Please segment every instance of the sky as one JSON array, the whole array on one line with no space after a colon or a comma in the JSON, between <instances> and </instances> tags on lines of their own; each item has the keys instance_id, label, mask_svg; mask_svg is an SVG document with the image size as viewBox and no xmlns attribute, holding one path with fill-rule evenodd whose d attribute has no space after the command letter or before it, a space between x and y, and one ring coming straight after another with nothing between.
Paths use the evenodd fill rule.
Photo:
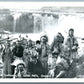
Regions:
<instances>
[{"instance_id":1,"label":"sky","mask_svg":"<svg viewBox=\"0 0 84 84\"><path fill-rule=\"evenodd\" d=\"M44 6L58 6L56 7L65 6L74 6L72 7L77 6L84 6L84 2L12 2L8 1L10 2L0 2L0 9L5 9L3 8L10 9L22 9L20 10L25 9L25 10L28 9L38 9Z\"/></svg>"}]
</instances>

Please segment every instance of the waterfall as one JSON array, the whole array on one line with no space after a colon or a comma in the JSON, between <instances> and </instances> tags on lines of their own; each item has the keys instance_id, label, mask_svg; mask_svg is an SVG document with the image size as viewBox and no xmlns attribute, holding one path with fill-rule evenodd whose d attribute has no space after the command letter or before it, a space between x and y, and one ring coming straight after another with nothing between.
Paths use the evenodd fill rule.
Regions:
<instances>
[{"instance_id":1,"label":"waterfall","mask_svg":"<svg viewBox=\"0 0 84 84\"><path fill-rule=\"evenodd\" d=\"M14 20L13 31L14 34L16 31L16 21L21 15L21 13L15 13L14 15L13 13Z\"/></svg>"}]
</instances>

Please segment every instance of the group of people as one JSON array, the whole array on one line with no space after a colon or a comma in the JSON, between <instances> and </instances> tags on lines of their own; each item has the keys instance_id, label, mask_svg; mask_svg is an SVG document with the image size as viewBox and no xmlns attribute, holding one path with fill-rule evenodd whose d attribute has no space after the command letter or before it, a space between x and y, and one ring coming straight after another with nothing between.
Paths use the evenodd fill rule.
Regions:
<instances>
[{"instance_id":1,"label":"group of people","mask_svg":"<svg viewBox=\"0 0 84 84\"><path fill-rule=\"evenodd\" d=\"M18 40L18 41L13 43L13 45L10 45L10 43L8 40L6 46L2 49L2 53L3 69L3 77L6 77L8 75L13 75L14 78L23 78L29 76L27 77L33 78L31 77L40 78L61 78L68 77L70 69L71 69L71 72L74 72L74 78L76 75L76 73L74 69L76 66L78 59L78 51L77 53L78 47L78 42L76 38L74 36L74 29L70 29L69 32L69 34L66 40L62 34L58 32L56 36L55 36L51 45L48 44L48 36L46 35L41 36L39 40L33 41L30 39L26 40L26 42L25 42L22 40Z\"/></svg>"}]
</instances>

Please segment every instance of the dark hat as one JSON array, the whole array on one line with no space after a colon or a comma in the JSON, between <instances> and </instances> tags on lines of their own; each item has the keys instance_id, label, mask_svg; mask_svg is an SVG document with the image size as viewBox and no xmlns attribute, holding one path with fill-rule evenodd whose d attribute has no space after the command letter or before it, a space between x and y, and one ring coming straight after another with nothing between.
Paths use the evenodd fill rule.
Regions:
<instances>
[{"instance_id":1,"label":"dark hat","mask_svg":"<svg viewBox=\"0 0 84 84\"><path fill-rule=\"evenodd\" d=\"M37 39L36 44L40 44L40 41L38 40Z\"/></svg>"},{"instance_id":2,"label":"dark hat","mask_svg":"<svg viewBox=\"0 0 84 84\"><path fill-rule=\"evenodd\" d=\"M70 28L69 31L74 31L74 29L72 28Z\"/></svg>"}]
</instances>

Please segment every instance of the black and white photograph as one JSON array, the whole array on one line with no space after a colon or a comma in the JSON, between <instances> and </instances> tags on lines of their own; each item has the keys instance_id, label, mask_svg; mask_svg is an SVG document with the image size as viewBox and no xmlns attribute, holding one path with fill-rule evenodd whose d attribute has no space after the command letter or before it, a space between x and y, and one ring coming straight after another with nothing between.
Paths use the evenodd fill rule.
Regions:
<instances>
[{"instance_id":1,"label":"black and white photograph","mask_svg":"<svg viewBox=\"0 0 84 84\"><path fill-rule=\"evenodd\" d=\"M84 30L83 32L84 26L84 3L82 2L74 3L69 2L69 3L62 2L56 3L58 2L0 2L0 79L48 79L72 78L75 79L80 78L84 78Z\"/></svg>"}]
</instances>

